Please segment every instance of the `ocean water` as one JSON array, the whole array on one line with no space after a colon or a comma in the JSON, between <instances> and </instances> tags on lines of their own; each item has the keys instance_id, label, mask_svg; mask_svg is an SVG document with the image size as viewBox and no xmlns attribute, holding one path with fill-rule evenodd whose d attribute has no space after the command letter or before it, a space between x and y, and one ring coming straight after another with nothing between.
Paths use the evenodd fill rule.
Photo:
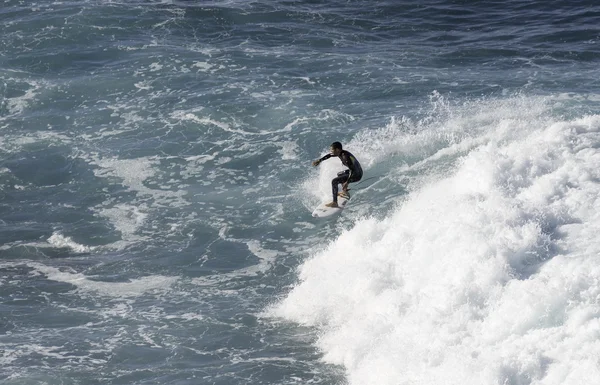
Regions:
<instances>
[{"instance_id":1,"label":"ocean water","mask_svg":"<svg viewBox=\"0 0 600 385\"><path fill-rule=\"evenodd\" d=\"M591 1L287 1L104 1L5 1L0 6L0 384L89 384L558 385L600 384L600 5ZM324 220L311 217L312 208L331 197L330 180L344 167L334 158L312 168L311 161L324 155L332 141L339 141L359 159L365 171L362 182L351 185L352 200L340 215Z\"/></svg>"}]
</instances>

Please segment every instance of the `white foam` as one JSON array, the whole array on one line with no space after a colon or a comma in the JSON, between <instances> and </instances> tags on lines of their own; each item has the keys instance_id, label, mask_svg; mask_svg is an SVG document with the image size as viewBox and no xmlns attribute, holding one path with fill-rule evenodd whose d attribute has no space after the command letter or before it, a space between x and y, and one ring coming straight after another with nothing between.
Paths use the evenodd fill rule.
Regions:
<instances>
[{"instance_id":1,"label":"white foam","mask_svg":"<svg viewBox=\"0 0 600 385\"><path fill-rule=\"evenodd\" d=\"M49 280L68 283L76 286L79 291L83 293L87 292L112 297L122 298L137 297L146 293L158 290L163 291L169 289L178 279L177 277L159 276L158 275L132 279L127 282L109 282L95 281L90 279L84 274L76 272L68 268L61 269L37 263L30 262L26 264L36 270L29 274L36 275L44 275Z\"/></svg>"},{"instance_id":2,"label":"white foam","mask_svg":"<svg viewBox=\"0 0 600 385\"><path fill-rule=\"evenodd\" d=\"M155 175L157 171L157 166L160 161L158 157L146 157L131 159L105 158L97 157L90 162L101 168L94 170L94 174L99 177L117 177L121 179L123 184L131 190L142 194L146 194L158 197L180 197L182 194L178 192L173 192L150 188L145 186L144 182Z\"/></svg>"},{"instance_id":3,"label":"white foam","mask_svg":"<svg viewBox=\"0 0 600 385\"><path fill-rule=\"evenodd\" d=\"M146 191L150 190L142 183L147 179L155 174L153 167L156 163L156 159L145 158L129 159L107 158L97 158L90 163L100 166L99 169L94 170L95 175L99 177L115 176L122 179L123 184L132 190L139 191Z\"/></svg>"},{"instance_id":4,"label":"white foam","mask_svg":"<svg viewBox=\"0 0 600 385\"><path fill-rule=\"evenodd\" d=\"M115 202L112 198L94 209L102 216L108 218L117 230L121 232L124 242L113 245L121 248L130 242L140 240L145 238L137 234L139 228L145 225L149 215L157 210L161 205L184 206L189 203L183 198L185 191L173 191L166 189L170 186L162 186L162 188L151 188L146 185L147 181L156 175L160 159L156 157L147 157L132 159L104 158L91 155L89 162L100 167L94 170L96 177L109 178L118 178L127 189L136 193L138 199L125 203Z\"/></svg>"},{"instance_id":5,"label":"white foam","mask_svg":"<svg viewBox=\"0 0 600 385\"><path fill-rule=\"evenodd\" d=\"M197 61L191 66L199 69L197 70L200 72L207 72L213 68L215 66L207 62L203 62Z\"/></svg>"},{"instance_id":6,"label":"white foam","mask_svg":"<svg viewBox=\"0 0 600 385\"><path fill-rule=\"evenodd\" d=\"M269 262L273 261L278 254L278 252L274 250L265 249L258 240L251 240L246 242L247 245L250 252L261 260Z\"/></svg>"},{"instance_id":7,"label":"white foam","mask_svg":"<svg viewBox=\"0 0 600 385\"><path fill-rule=\"evenodd\" d=\"M152 81L148 80L144 81L141 81L133 84L135 87L141 90L149 90L153 88L151 84L152 84ZM125 122L129 124L128 120L131 121L140 121L143 119L142 118L135 114L130 114L130 116L127 116L123 115L120 117L124 118Z\"/></svg>"},{"instance_id":8,"label":"white foam","mask_svg":"<svg viewBox=\"0 0 600 385\"><path fill-rule=\"evenodd\" d=\"M198 117L195 113L191 112L180 111L176 111L171 114L172 118L176 120L188 121L192 121L196 123L201 124L217 127L226 132L237 133L243 135L254 135L254 133L244 131L239 129L233 128L231 124L215 120L208 117Z\"/></svg>"},{"instance_id":9,"label":"white foam","mask_svg":"<svg viewBox=\"0 0 600 385\"><path fill-rule=\"evenodd\" d=\"M421 185L386 219L362 219L303 264L299 270L299 282L288 296L271 310L273 315L320 328L319 347L324 351L324 361L345 366L349 384L565 384L600 383L600 345L597 341L600 334L600 242L597 236L600 231L600 116L589 116L573 121L554 121L546 111L546 102L534 99L513 99L503 102L493 102L457 111L462 117L455 116L427 126L433 139L450 126L458 135L462 124L469 135L455 136L445 146L465 155L450 163L451 168L432 178L424 176ZM394 142L404 150L415 144L407 137ZM412 136L415 142L424 139L425 131ZM386 152L391 155L396 150L392 142ZM459 146L465 139L469 146ZM427 151L432 157L438 151Z\"/></svg>"},{"instance_id":10,"label":"white foam","mask_svg":"<svg viewBox=\"0 0 600 385\"><path fill-rule=\"evenodd\" d=\"M153 72L162 70L164 66L161 64L157 62L153 62L155 63L151 63L149 67L150 72Z\"/></svg>"},{"instance_id":11,"label":"white foam","mask_svg":"<svg viewBox=\"0 0 600 385\"><path fill-rule=\"evenodd\" d=\"M144 224L148 215L146 212L148 208L144 206L140 207L131 205L119 204L109 208L101 208L97 209L98 213L102 216L110 220L116 230L120 232L123 239L129 241L138 241L145 238L137 235L136 234L137 230Z\"/></svg>"},{"instance_id":12,"label":"white foam","mask_svg":"<svg viewBox=\"0 0 600 385\"><path fill-rule=\"evenodd\" d=\"M8 115L4 117L0 117L0 120L3 120L7 117L12 117L19 114L23 112L29 107L33 100L37 97L41 90L47 89L51 87L51 84L45 81L33 80L26 80L29 87L22 96L18 96L6 98L6 107L8 111Z\"/></svg>"},{"instance_id":13,"label":"white foam","mask_svg":"<svg viewBox=\"0 0 600 385\"><path fill-rule=\"evenodd\" d=\"M284 141L286 142L282 142L274 143L281 148L278 152L281 154L281 159L286 160L290 160L297 159L297 155L298 147L297 143L294 141Z\"/></svg>"},{"instance_id":14,"label":"white foam","mask_svg":"<svg viewBox=\"0 0 600 385\"><path fill-rule=\"evenodd\" d=\"M85 253L94 250L94 247L87 246L79 244L75 242L69 237L64 236L58 232L54 232L50 238L48 239L48 243L55 247L62 248L68 248L78 253Z\"/></svg>"}]
</instances>

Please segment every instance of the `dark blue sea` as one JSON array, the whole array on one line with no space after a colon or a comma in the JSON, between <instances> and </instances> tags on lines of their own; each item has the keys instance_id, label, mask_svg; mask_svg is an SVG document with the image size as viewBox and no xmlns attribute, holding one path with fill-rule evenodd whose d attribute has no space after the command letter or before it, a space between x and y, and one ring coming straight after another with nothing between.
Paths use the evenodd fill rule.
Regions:
<instances>
[{"instance_id":1,"label":"dark blue sea","mask_svg":"<svg viewBox=\"0 0 600 385\"><path fill-rule=\"evenodd\" d=\"M114 0L52 1L4 0L0 6L0 383L8 385L142 384L203 385L571 385L600 384L600 4L595 1L516 0L454 1L279 0L171 1ZM339 215L323 219L310 215L317 205L331 199L331 180L345 166L335 157L314 168L310 162L328 153L333 141L339 141L362 163L364 179L350 185L351 201Z\"/></svg>"}]
</instances>

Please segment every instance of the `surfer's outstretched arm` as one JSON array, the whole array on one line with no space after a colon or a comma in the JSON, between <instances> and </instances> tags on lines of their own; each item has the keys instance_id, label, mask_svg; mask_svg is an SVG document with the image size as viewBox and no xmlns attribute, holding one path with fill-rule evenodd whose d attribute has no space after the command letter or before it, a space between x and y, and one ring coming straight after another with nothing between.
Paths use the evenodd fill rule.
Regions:
<instances>
[{"instance_id":1,"label":"surfer's outstretched arm","mask_svg":"<svg viewBox=\"0 0 600 385\"><path fill-rule=\"evenodd\" d=\"M326 155L319 159L312 162L313 167L314 166L317 166L323 161L328 159L332 157L332 155L330 154L326 154Z\"/></svg>"}]
</instances>

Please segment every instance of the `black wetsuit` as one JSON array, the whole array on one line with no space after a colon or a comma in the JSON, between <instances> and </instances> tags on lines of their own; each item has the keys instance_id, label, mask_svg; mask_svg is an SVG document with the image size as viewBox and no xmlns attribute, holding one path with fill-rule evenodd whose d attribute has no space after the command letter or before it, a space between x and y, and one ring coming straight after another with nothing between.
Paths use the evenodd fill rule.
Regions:
<instances>
[{"instance_id":1,"label":"black wetsuit","mask_svg":"<svg viewBox=\"0 0 600 385\"><path fill-rule=\"evenodd\" d=\"M359 181L362 177L363 173L361 166L357 159L349 152L345 150L342 150L339 156L341 161L344 166L348 167L348 170L343 171L339 173L337 177L332 180L332 185L333 201L337 203L338 193L338 185L347 182L351 183ZM320 159L321 162L335 156L330 154L327 154Z\"/></svg>"}]
</instances>

